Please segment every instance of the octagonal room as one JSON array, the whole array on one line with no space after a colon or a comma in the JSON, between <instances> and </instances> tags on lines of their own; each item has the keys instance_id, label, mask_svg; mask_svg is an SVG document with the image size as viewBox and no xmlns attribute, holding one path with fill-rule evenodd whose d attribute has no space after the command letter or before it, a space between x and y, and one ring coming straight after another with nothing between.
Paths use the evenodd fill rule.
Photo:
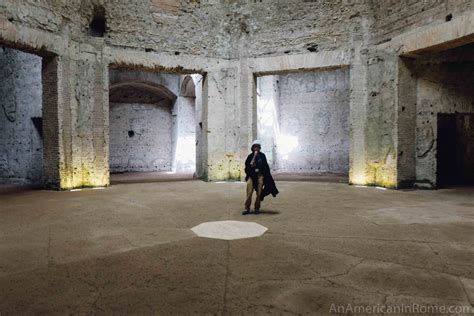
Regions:
<instances>
[{"instance_id":1,"label":"octagonal room","mask_svg":"<svg viewBox=\"0 0 474 316\"><path fill-rule=\"evenodd\" d=\"M474 56L474 2L470 0L284 0L156 0L136 1L114 0L0 0L0 293L0 315L128 314L133 315L369 315L468 315L474 312Z\"/></svg>"}]
</instances>

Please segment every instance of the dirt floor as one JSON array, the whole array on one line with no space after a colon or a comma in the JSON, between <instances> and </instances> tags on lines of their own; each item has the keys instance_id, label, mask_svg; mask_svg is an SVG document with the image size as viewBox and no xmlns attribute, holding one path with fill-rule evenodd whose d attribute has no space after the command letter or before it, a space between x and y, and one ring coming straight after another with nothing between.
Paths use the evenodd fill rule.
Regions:
<instances>
[{"instance_id":1,"label":"dirt floor","mask_svg":"<svg viewBox=\"0 0 474 316\"><path fill-rule=\"evenodd\" d=\"M474 188L428 191L393 191L335 183L277 181L281 194L276 198L268 198L262 203L262 214L242 216L245 191L243 183L209 183L192 181L115 185L107 189L58 192L48 191L27 191L0 195L0 314L60 314L83 313L110 314L206 314L328 314L338 307L383 305L388 306L418 304L424 306L472 306L474 299ZM267 227L268 231L261 237L228 241L197 237L190 229L200 223L221 220L253 221Z\"/></svg>"}]
</instances>

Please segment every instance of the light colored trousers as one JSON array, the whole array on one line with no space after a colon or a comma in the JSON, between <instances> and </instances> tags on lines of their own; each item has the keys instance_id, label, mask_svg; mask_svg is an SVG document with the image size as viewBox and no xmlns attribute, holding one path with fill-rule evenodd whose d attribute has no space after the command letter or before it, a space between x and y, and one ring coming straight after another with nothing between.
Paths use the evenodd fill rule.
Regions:
<instances>
[{"instance_id":1,"label":"light colored trousers","mask_svg":"<svg viewBox=\"0 0 474 316\"><path fill-rule=\"evenodd\" d=\"M252 196L254 191L254 187L253 182L251 177L247 181L246 193L247 197L245 203L245 209L248 210L250 209L250 206L252 202ZM264 176L262 175L258 175L257 184L258 188L257 189L257 194L255 202L255 210L259 210L260 208L260 197L262 192L264 181Z\"/></svg>"}]
</instances>

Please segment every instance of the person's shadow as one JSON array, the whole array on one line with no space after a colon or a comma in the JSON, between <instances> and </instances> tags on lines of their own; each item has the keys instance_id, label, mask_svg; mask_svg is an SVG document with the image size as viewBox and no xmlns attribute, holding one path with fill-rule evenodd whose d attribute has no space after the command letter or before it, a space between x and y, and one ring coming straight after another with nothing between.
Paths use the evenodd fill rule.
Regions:
<instances>
[{"instance_id":1,"label":"person's shadow","mask_svg":"<svg viewBox=\"0 0 474 316\"><path fill-rule=\"evenodd\" d=\"M260 210L260 213L258 214L254 214L257 215L277 215L281 213L277 211L265 210Z\"/></svg>"}]
</instances>

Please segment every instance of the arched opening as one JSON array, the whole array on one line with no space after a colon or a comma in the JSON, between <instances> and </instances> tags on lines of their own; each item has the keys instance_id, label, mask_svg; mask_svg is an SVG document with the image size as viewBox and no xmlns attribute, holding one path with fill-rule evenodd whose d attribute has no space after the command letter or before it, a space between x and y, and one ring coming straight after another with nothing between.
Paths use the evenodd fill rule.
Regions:
<instances>
[{"instance_id":1,"label":"arched opening","mask_svg":"<svg viewBox=\"0 0 474 316\"><path fill-rule=\"evenodd\" d=\"M147 172L172 171L172 128L173 124L172 107L177 97L174 93L164 86L153 82L137 80L127 80L112 84L109 91L110 112L109 117L110 130L109 134L110 150L110 173L137 172Z\"/></svg>"},{"instance_id":2,"label":"arched opening","mask_svg":"<svg viewBox=\"0 0 474 316\"><path fill-rule=\"evenodd\" d=\"M196 110L201 108L201 92L196 93L196 86L195 82L199 82L200 75L179 75L127 70L123 69L111 69L109 73L110 80L109 97L110 106L109 119L109 134L111 183L137 182L173 179L193 178L198 175L196 147L196 138L198 122Z\"/></svg>"},{"instance_id":3,"label":"arched opening","mask_svg":"<svg viewBox=\"0 0 474 316\"><path fill-rule=\"evenodd\" d=\"M257 138L261 141L263 150L276 177L280 179L321 179L339 182L347 182L349 166L349 71L343 68L293 73L285 73L260 76L256 77L257 87Z\"/></svg>"},{"instance_id":4,"label":"arched opening","mask_svg":"<svg viewBox=\"0 0 474 316\"><path fill-rule=\"evenodd\" d=\"M105 34L107 29L106 17L106 13L104 7L100 6L95 6L93 12L92 17L89 24L89 34L94 37L104 37Z\"/></svg>"}]
</instances>

